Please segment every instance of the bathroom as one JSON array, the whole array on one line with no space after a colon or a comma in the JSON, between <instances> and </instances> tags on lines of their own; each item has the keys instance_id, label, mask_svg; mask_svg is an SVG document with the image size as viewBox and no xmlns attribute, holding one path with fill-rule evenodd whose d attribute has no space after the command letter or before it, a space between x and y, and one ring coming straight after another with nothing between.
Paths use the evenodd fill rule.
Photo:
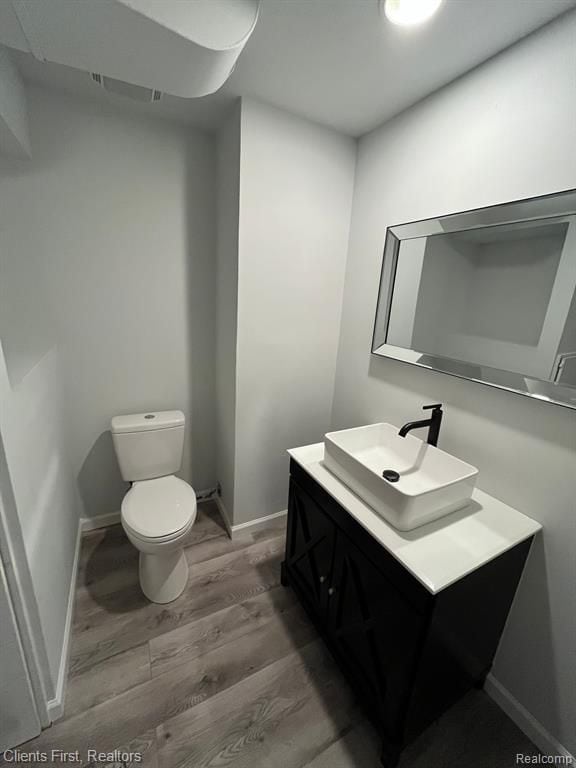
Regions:
<instances>
[{"instance_id":1,"label":"bathroom","mask_svg":"<svg viewBox=\"0 0 576 768\"><path fill-rule=\"evenodd\" d=\"M91 73L127 81L138 50L138 25L125 18L126 56L98 23L97 0L85 0L91 27L81 13L64 23L67 0L3 0L0 17L0 763L59 765L67 760L87 765L205 766L452 768L466 764L498 768L531 762L571 764L576 753L576 415L573 384L556 385L525 368L526 390L502 377L503 364L456 354L457 364L498 368L498 375L421 362L380 347L378 310L401 311L400 301L384 307L391 230L487 208L504 218L517 201L562 201L576 188L576 4L570 0L445 0L419 25L396 25L378 0L248 0L228 4L253 15L237 54L218 81L183 96L163 46L164 79L132 82L162 92L159 100L109 91ZM339 662L321 622L312 617L286 549L290 478L323 510L366 554L422 612L430 610L422 581L405 571L402 549L438 542L430 557L457 570L465 549L447 550L452 525L477 524L468 555L486 538L481 519L458 510L408 531L396 528L375 514L349 528L342 509L365 503L334 475L303 476L301 447L321 444L335 433L375 424L403 425L433 418L432 404L443 404L437 447L477 472L475 493L488 495L502 518L526 526L511 584L490 582L490 592L505 601L482 674L405 743L388 738ZM125 501L151 474L137 478L121 470L122 434L157 435L164 431L175 436L175 465L155 476L187 483L185 572L168 598L145 592L139 548L128 538ZM76 49L55 32L62 27L68 37L88 31L94 59L72 63ZM497 611L466 594L471 621L489 623ZM426 427L394 440L397 449L426 444ZM142 0L110 0L106 7L135 14ZM521 285L527 291L548 275L543 267ZM194 10L194 3L165 1L159 7ZM115 54L128 72L105 71ZM410 241L399 232L398 265ZM429 605L455 585L445 580ZM567 233L562 256L576 257ZM438 347L418 351L443 357Z\"/></svg>"}]
</instances>

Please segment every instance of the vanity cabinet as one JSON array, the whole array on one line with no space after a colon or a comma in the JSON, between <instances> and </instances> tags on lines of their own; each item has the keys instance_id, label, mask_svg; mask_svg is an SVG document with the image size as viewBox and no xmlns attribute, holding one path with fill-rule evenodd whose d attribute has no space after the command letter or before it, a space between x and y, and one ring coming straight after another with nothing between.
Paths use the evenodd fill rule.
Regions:
<instances>
[{"instance_id":1,"label":"vanity cabinet","mask_svg":"<svg viewBox=\"0 0 576 768\"><path fill-rule=\"evenodd\" d=\"M282 583L293 588L380 733L383 742L382 766L395 766L402 749L473 686L481 687L490 668L532 539L525 540L436 594L430 591L403 566L295 461L291 461L286 557L282 565Z\"/></svg>"}]
</instances>

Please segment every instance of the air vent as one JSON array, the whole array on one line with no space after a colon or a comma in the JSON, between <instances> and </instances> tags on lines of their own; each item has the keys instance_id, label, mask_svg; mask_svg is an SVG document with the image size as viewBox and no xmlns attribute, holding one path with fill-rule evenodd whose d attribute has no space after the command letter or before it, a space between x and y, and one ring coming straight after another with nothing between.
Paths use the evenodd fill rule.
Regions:
<instances>
[{"instance_id":1,"label":"air vent","mask_svg":"<svg viewBox=\"0 0 576 768\"><path fill-rule=\"evenodd\" d=\"M92 80L105 90L116 95L140 102L157 102L161 100L162 96L161 91L132 84L118 79L112 78L96 73L91 73Z\"/></svg>"}]
</instances>

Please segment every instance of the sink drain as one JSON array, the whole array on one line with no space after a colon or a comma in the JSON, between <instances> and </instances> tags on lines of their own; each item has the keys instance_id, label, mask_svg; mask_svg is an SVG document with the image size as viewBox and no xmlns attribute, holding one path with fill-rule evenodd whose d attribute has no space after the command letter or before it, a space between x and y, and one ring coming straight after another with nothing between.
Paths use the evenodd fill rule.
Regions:
<instances>
[{"instance_id":1,"label":"sink drain","mask_svg":"<svg viewBox=\"0 0 576 768\"><path fill-rule=\"evenodd\" d=\"M394 470L390 469L385 469L382 473L382 477L390 482L399 482L400 476L398 472Z\"/></svg>"}]
</instances>

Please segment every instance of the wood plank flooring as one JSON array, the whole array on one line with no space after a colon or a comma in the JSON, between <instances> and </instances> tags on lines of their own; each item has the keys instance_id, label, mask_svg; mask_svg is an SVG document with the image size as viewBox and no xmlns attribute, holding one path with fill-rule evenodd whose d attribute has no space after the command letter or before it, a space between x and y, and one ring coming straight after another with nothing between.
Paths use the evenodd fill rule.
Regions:
<instances>
[{"instance_id":1,"label":"wood plank flooring","mask_svg":"<svg viewBox=\"0 0 576 768\"><path fill-rule=\"evenodd\" d=\"M332 660L291 591L280 586L280 566L284 545L285 518L264 530L249 532L230 542L212 501L201 504L186 552L191 571L186 590L178 600L164 606L149 603L138 589L137 554L119 526L92 532L83 538L64 718L21 748L28 750L79 750L84 765L170 768L378 768L379 743ZM482 692L474 692L431 728L405 753L401 768L508 768L514 764L516 753L537 754L535 747ZM113 754L92 762L85 758L89 749L139 753L142 759L125 760Z\"/></svg>"}]
</instances>

